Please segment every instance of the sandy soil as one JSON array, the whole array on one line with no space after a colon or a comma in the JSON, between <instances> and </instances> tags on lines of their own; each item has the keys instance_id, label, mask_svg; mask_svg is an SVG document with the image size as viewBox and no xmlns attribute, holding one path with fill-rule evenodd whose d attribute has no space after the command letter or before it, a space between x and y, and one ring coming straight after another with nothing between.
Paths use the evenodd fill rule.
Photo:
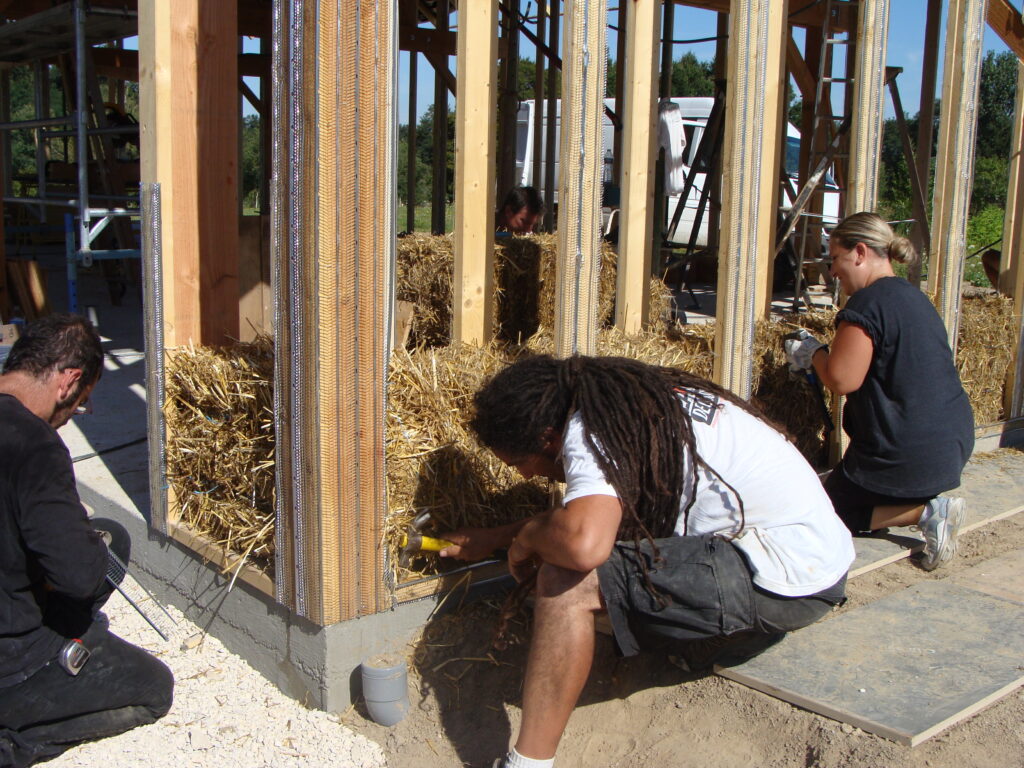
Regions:
<instances>
[{"instance_id":1,"label":"sandy soil","mask_svg":"<svg viewBox=\"0 0 1024 768\"><path fill-rule=\"evenodd\" d=\"M379 745L341 725L339 715L308 709L284 694L213 636L203 636L199 628L173 607L168 608L178 625L164 619L129 576L124 585L130 595L171 638L165 643L118 593L113 594L104 609L113 632L153 653L171 668L175 677L174 703L169 713L157 723L74 748L44 765L54 768L182 768L193 766L228 768L279 768L283 766L306 767L384 768L386 761Z\"/></svg>"},{"instance_id":2,"label":"sandy soil","mask_svg":"<svg viewBox=\"0 0 1024 768\"><path fill-rule=\"evenodd\" d=\"M616 660L609 638L600 636L592 675L559 748L558 767L621 766L625 768L672 765L732 768L736 766L862 768L881 766L987 768L1024 765L1024 694L1020 690L915 748L903 747L853 727L820 716L714 675L691 676L669 664L662 655ZM499 653L489 647L500 599L495 597L431 621L410 654L417 671L410 687L411 711L404 721L388 729L375 725L356 710L342 721L382 745L391 768L490 767L495 756L503 753L517 729L520 713L522 672L529 629L522 621L512 627L520 642ZM907 558L858 577L849 583L847 611L927 579L941 580L986 559L1024 546L1024 513L962 535L959 557L947 567L927 574Z\"/></svg>"}]
</instances>

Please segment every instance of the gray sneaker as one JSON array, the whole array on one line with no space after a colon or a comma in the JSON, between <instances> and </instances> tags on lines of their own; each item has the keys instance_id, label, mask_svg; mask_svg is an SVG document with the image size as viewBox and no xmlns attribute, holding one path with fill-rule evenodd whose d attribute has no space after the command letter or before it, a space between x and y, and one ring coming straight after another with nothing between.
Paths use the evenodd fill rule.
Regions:
<instances>
[{"instance_id":1,"label":"gray sneaker","mask_svg":"<svg viewBox=\"0 0 1024 768\"><path fill-rule=\"evenodd\" d=\"M927 520L919 527L925 539L925 545L920 565L924 570L931 571L951 560L956 554L958 533L965 517L966 503L964 499L959 497L937 497L928 503L931 513Z\"/></svg>"}]
</instances>

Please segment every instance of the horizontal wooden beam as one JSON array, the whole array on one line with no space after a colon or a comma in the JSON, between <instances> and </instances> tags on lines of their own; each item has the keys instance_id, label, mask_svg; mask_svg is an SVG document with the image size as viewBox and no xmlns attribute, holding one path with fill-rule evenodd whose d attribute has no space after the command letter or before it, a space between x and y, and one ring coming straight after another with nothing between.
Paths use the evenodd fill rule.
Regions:
<instances>
[{"instance_id":1,"label":"horizontal wooden beam","mask_svg":"<svg viewBox=\"0 0 1024 768\"><path fill-rule=\"evenodd\" d=\"M399 46L401 50L448 56L455 55L456 51L456 32L451 30L441 30L405 25L399 28Z\"/></svg>"},{"instance_id":2,"label":"horizontal wooden beam","mask_svg":"<svg viewBox=\"0 0 1024 768\"><path fill-rule=\"evenodd\" d=\"M987 8L987 24L1014 53L1019 59L1024 60L1024 22L1020 12L1013 7L1008 0L989 0Z\"/></svg>"},{"instance_id":3,"label":"horizontal wooden beam","mask_svg":"<svg viewBox=\"0 0 1024 768\"><path fill-rule=\"evenodd\" d=\"M805 27L821 27L824 22L824 3L802 4L804 7L790 13L788 19L790 25ZM836 13L836 17L830 28L834 32L851 30L855 16L852 8L855 4L846 2L835 2L832 7ZM675 0L676 4L724 13L730 13L731 0Z\"/></svg>"}]
</instances>

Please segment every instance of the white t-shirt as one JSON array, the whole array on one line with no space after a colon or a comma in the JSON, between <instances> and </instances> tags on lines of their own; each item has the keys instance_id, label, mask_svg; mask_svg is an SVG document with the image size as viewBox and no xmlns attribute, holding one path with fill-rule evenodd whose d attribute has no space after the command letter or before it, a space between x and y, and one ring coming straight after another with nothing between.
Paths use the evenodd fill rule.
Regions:
<instances>
[{"instance_id":1,"label":"white t-shirt","mask_svg":"<svg viewBox=\"0 0 1024 768\"><path fill-rule=\"evenodd\" d=\"M679 395L691 417L698 454L743 498L744 529L733 539L740 526L740 509L735 495L720 479L703 467L699 470L696 497L685 522L683 512L692 492L692 457L686 451L684 476L687 481L675 530L676 535L718 534L730 539L747 558L756 584L766 590L786 597L811 595L834 584L846 573L855 555L850 533L837 515L814 470L785 436L737 406L712 394L713 406L685 391ZM563 503L588 495L619 496L605 477L585 439L581 417L576 412L566 425L561 456L567 482Z\"/></svg>"}]
</instances>

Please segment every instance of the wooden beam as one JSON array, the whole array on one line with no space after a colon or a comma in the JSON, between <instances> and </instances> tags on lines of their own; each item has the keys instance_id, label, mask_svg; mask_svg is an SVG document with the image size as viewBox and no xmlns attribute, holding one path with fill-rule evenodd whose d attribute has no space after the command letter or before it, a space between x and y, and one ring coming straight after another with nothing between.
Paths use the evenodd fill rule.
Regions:
<instances>
[{"instance_id":1,"label":"wooden beam","mask_svg":"<svg viewBox=\"0 0 1024 768\"><path fill-rule=\"evenodd\" d=\"M1015 418L1024 415L1024 319L1024 260L1024 62L1018 61L1017 80L1006 208L1003 230L1003 245L1000 263L999 290L1013 297L1014 305L1014 315L1018 320L1017 344L1014 358L1004 391L1004 417Z\"/></svg>"},{"instance_id":2,"label":"wooden beam","mask_svg":"<svg viewBox=\"0 0 1024 768\"><path fill-rule=\"evenodd\" d=\"M770 294L768 287L769 263L775 240L780 153L779 149L788 0L735 0L731 3L728 64L729 91L726 106L723 167L729 171L724 183L716 332L715 381L743 397L751 395L754 321L768 305Z\"/></svg>"},{"instance_id":3,"label":"wooden beam","mask_svg":"<svg viewBox=\"0 0 1024 768\"><path fill-rule=\"evenodd\" d=\"M139 81L139 51L117 48L93 48L92 53L96 74L100 76L121 80Z\"/></svg>"},{"instance_id":4,"label":"wooden beam","mask_svg":"<svg viewBox=\"0 0 1024 768\"><path fill-rule=\"evenodd\" d=\"M453 314L453 341L484 345L491 339L493 318L492 301L493 284L495 145L496 129L498 0L479 0L460 4L458 19L458 80L461 84L461 95L456 101L455 214L455 263Z\"/></svg>"},{"instance_id":5,"label":"wooden beam","mask_svg":"<svg viewBox=\"0 0 1024 768\"><path fill-rule=\"evenodd\" d=\"M881 152L886 80L885 71L889 8L888 0L860 0L857 24L852 102L850 140L850 173L847 186L845 215L861 211L874 211L877 203L879 164Z\"/></svg>"},{"instance_id":6,"label":"wooden beam","mask_svg":"<svg viewBox=\"0 0 1024 768\"><path fill-rule=\"evenodd\" d=\"M8 161L8 131L0 131L0 320L5 321L9 319L11 307L9 287L7 281L4 222L4 205L3 198L7 193L9 168L11 167ZM9 72L0 70L0 121L9 122L10 106Z\"/></svg>"},{"instance_id":7,"label":"wooden beam","mask_svg":"<svg viewBox=\"0 0 1024 768\"><path fill-rule=\"evenodd\" d=\"M617 111L624 116L620 228L615 315L616 326L627 333L636 333L649 321L650 295L649 284L655 235L653 216L654 189L652 169L656 160L657 132L656 118L658 57L660 30L657 0L638 0L627 5L625 27L629 30L623 74L624 101ZM620 23L619 35L624 34Z\"/></svg>"},{"instance_id":8,"label":"wooden beam","mask_svg":"<svg viewBox=\"0 0 1024 768\"><path fill-rule=\"evenodd\" d=\"M455 55L457 45L456 32L445 29L434 29L403 25L399 30L399 43L401 50L435 55L441 60L449 56Z\"/></svg>"},{"instance_id":9,"label":"wooden beam","mask_svg":"<svg viewBox=\"0 0 1024 768\"><path fill-rule=\"evenodd\" d=\"M988 0L987 13L987 22L989 26L1018 58L1024 61L1024 22L1020 12L1010 4L1009 0Z\"/></svg>"},{"instance_id":10,"label":"wooden beam","mask_svg":"<svg viewBox=\"0 0 1024 768\"><path fill-rule=\"evenodd\" d=\"M238 114L233 107L237 99L236 11L233 3L203 3L198 0L145 0L139 12L143 182L161 184L163 252L165 343L169 348L191 342L217 344L238 336L238 236L237 219L238 171Z\"/></svg>"},{"instance_id":11,"label":"wooden beam","mask_svg":"<svg viewBox=\"0 0 1024 768\"><path fill-rule=\"evenodd\" d=\"M788 25L812 28L816 27L821 28L824 22L824 2L801 2L801 7L792 12L787 19ZM847 31L853 28L853 21L851 13L851 7L854 3L838 2L832 5L835 18L831 27L832 31ZM699 8L726 14L730 12L730 0L673 0L676 4L695 8Z\"/></svg>"},{"instance_id":12,"label":"wooden beam","mask_svg":"<svg viewBox=\"0 0 1024 768\"><path fill-rule=\"evenodd\" d=\"M966 245L966 231L973 176L973 158L976 140L978 100L984 27L985 0L949 0L947 17L941 112L932 211L932 251L929 258L928 289L936 295L939 312L946 327L951 347L956 350L962 276Z\"/></svg>"},{"instance_id":13,"label":"wooden beam","mask_svg":"<svg viewBox=\"0 0 1024 768\"><path fill-rule=\"evenodd\" d=\"M786 62L788 70L796 82L803 101L813 101L815 97L816 85L816 77L811 71L800 52L791 32L787 37L786 52Z\"/></svg>"},{"instance_id":14,"label":"wooden beam","mask_svg":"<svg viewBox=\"0 0 1024 768\"><path fill-rule=\"evenodd\" d=\"M942 0L928 0L927 6L918 121L917 147L915 158L918 174L923 190L927 190L931 174L932 140L934 133L935 95ZM930 233L931 221L923 221L913 226L910 238L920 258L908 267L908 280L916 286L920 283L923 265L931 249ZM926 252L925 230L929 232Z\"/></svg>"}]
</instances>

